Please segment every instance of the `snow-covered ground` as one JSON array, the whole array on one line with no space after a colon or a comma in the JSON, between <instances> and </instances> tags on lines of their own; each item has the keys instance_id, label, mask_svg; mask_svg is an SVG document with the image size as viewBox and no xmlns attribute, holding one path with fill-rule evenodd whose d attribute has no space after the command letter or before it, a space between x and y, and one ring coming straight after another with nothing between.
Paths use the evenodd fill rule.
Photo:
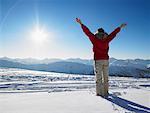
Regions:
<instances>
[{"instance_id":1,"label":"snow-covered ground","mask_svg":"<svg viewBox=\"0 0 150 113\"><path fill-rule=\"evenodd\" d=\"M33 71L20 69L4 68L0 68L0 113L150 113L150 79L146 78L141 79L137 78L117 77L110 77L109 79L110 89L108 98L103 98L95 95L95 87L94 76L82 75L78 75L58 73L47 72Z\"/></svg>"}]
</instances>

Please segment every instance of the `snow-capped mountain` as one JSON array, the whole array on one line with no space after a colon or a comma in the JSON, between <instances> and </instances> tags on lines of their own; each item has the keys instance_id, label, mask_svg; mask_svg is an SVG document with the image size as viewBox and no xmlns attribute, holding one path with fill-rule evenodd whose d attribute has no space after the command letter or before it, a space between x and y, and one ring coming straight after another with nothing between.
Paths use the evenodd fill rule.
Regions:
<instances>
[{"instance_id":1,"label":"snow-capped mountain","mask_svg":"<svg viewBox=\"0 0 150 113\"><path fill-rule=\"evenodd\" d=\"M68 59L64 60L58 59L45 59L41 60L33 59L13 59L5 57L1 58L0 59L0 67L17 68L27 69L45 71L49 71L66 73L81 74L94 74L93 64L93 60L88 60L82 59L76 58L78 59ZM109 62L110 66L110 75L117 76L122 76L141 77L150 77L150 70L149 66L150 64L150 60L137 59L133 60L130 59L124 60L112 58L111 57Z\"/></svg>"},{"instance_id":2,"label":"snow-capped mountain","mask_svg":"<svg viewBox=\"0 0 150 113\"><path fill-rule=\"evenodd\" d=\"M75 59L72 58L68 59L65 61L74 62L80 63L88 65L93 65L93 60L91 59L85 59L75 58L77 59L73 58Z\"/></svg>"},{"instance_id":3,"label":"snow-capped mountain","mask_svg":"<svg viewBox=\"0 0 150 113\"><path fill-rule=\"evenodd\" d=\"M6 60L0 60L0 67L16 68L27 69L33 70L44 71L59 72L65 73L78 74L93 74L93 67L92 65L88 65L80 63L72 62L64 61L54 62L46 64L24 64L17 62L10 61Z\"/></svg>"}]
</instances>

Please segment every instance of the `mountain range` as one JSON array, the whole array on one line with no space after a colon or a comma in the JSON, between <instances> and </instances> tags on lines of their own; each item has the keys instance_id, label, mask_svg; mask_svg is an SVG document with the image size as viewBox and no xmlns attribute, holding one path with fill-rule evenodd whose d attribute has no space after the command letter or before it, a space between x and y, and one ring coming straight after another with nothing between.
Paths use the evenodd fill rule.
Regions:
<instances>
[{"instance_id":1,"label":"mountain range","mask_svg":"<svg viewBox=\"0 0 150 113\"><path fill-rule=\"evenodd\" d=\"M18 58L14 59L6 57L2 57L1 59L0 57L0 67L11 68L17 68L33 70L44 71L55 72L59 72L73 74L84 74L93 75L94 73L94 69L93 64L94 64L93 60L89 59L82 59L78 58L74 59L72 58L64 60L60 59L44 59L40 60L31 58L24 59L20 59ZM110 66L109 71L110 76L122 76L135 77L139 78L140 77L146 77L150 78L150 60L136 59L128 59L124 60L120 59L110 58L109 63Z\"/></svg>"}]
</instances>

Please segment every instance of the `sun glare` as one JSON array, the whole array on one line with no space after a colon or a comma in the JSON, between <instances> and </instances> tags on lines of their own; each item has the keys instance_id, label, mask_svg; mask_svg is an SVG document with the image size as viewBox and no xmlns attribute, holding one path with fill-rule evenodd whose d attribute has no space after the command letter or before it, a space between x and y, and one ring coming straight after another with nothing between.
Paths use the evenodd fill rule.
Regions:
<instances>
[{"instance_id":1,"label":"sun glare","mask_svg":"<svg viewBox=\"0 0 150 113\"><path fill-rule=\"evenodd\" d=\"M46 41L48 37L48 32L43 28L36 27L31 33L31 37L34 42L37 43L42 43Z\"/></svg>"}]
</instances>

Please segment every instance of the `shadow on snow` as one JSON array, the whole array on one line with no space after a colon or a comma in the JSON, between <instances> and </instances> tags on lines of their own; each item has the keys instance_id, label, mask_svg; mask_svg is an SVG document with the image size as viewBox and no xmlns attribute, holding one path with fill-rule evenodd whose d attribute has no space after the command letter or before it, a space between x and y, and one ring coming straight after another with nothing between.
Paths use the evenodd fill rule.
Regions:
<instances>
[{"instance_id":1,"label":"shadow on snow","mask_svg":"<svg viewBox=\"0 0 150 113\"><path fill-rule=\"evenodd\" d=\"M116 96L117 95L109 94L110 95L106 98L105 99L123 108L130 111L138 113L150 113L150 108L144 106L130 101Z\"/></svg>"}]
</instances>

